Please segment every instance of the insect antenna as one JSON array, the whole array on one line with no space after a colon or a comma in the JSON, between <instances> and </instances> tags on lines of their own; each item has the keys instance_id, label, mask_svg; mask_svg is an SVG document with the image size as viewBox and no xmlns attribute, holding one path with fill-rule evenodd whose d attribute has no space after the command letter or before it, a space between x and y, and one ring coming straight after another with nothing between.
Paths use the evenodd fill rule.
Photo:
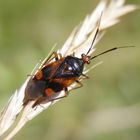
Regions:
<instances>
[{"instance_id":1,"label":"insect antenna","mask_svg":"<svg viewBox=\"0 0 140 140\"><path fill-rule=\"evenodd\" d=\"M134 46L122 46L120 47L115 47L107 50L103 52L92 57L89 59L91 60L95 58L97 58L97 57L112 51L119 49L131 47L136 47Z\"/></svg>"},{"instance_id":2,"label":"insect antenna","mask_svg":"<svg viewBox=\"0 0 140 140\"><path fill-rule=\"evenodd\" d=\"M92 48L94 44L96 39L99 32L100 25L101 21L101 19L103 12L101 12L101 15L97 23L97 28L93 39L89 49L87 53L86 52L86 57L88 55Z\"/></svg>"}]
</instances>

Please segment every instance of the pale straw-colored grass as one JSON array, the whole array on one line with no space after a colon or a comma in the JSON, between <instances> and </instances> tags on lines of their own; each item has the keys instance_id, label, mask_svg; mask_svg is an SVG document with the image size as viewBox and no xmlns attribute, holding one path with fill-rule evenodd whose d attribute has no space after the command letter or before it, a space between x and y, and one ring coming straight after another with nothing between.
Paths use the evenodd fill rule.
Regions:
<instances>
[{"instance_id":1,"label":"pale straw-colored grass","mask_svg":"<svg viewBox=\"0 0 140 140\"><path fill-rule=\"evenodd\" d=\"M87 15L85 19L80 25L75 28L63 46L58 52L62 54L62 56L64 56L71 55L74 51L76 57L81 57L81 54L87 52L90 46L95 33L97 28L97 24L101 15L101 13L103 13L101 19L100 26L100 30L95 42L93 46L95 46L105 33L106 29L114 25L120 21L120 17L126 14L135 10L136 6L131 4L125 5L125 0L112 0L110 1L106 0L102 0L97 6L95 10L89 15ZM57 102L56 100L52 102L47 102L37 106L38 107L32 108L34 101L30 102L24 107L23 106L23 101L25 93L25 89L30 78L29 76L18 91L17 89L16 92L12 95L7 104L3 109L3 110L0 115L0 136L1 136L6 132L8 131L8 135L4 138L2 139L7 140L11 140L13 136L18 133L18 132L28 121L33 119L33 118L39 114L44 110L45 110L50 106ZM35 68L35 70L30 74L34 74L40 66L38 66L42 64L38 64ZM57 95L60 96L64 95L64 90ZM93 47L90 53L90 55L94 52L95 48ZM70 87L69 86L69 90L75 86L75 84ZM8 129L12 127L10 126L15 126L10 130ZM85 69L85 73L87 72Z\"/></svg>"}]
</instances>

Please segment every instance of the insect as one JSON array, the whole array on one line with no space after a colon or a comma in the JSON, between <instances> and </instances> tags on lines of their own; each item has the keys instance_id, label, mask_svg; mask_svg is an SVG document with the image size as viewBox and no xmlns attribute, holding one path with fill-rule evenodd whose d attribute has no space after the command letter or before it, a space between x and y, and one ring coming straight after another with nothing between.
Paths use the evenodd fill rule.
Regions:
<instances>
[{"instance_id":1,"label":"insect","mask_svg":"<svg viewBox=\"0 0 140 140\"><path fill-rule=\"evenodd\" d=\"M90 47L87 53L83 54L81 54L81 58L79 58L73 55L69 55L65 57L64 57L59 53L53 52L49 57L44 63L40 69L39 68L37 72L34 76L33 75L29 81L25 90L25 96L23 101L23 105L25 105L30 101L35 101L35 102L32 107L34 107L42 103L42 102L47 100L50 101L58 100L59 99L68 96L69 90L68 92L68 87L74 83L77 83L77 85L74 89L82 87L84 85L79 81L80 77L87 79L88 77L87 75L83 74L83 72L85 64L90 64L90 61L99 56L114 50L127 47L131 47L132 46L116 47L112 48L101 53L92 57L89 54L95 41L99 31L99 23L98 26L96 30L95 35L93 39ZM57 97L55 98L52 96L57 95L58 95L58 93L62 91L63 90L65 91L65 95L61 97ZM51 62L52 59L55 59L55 61Z\"/></svg>"}]
</instances>

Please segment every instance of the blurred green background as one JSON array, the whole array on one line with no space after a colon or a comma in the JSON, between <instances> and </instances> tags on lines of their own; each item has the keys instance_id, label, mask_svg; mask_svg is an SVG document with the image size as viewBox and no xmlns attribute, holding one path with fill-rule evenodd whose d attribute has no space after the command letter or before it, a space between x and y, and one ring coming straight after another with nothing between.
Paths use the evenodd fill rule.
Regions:
<instances>
[{"instance_id":1,"label":"blurred green background","mask_svg":"<svg viewBox=\"0 0 140 140\"><path fill-rule=\"evenodd\" d=\"M47 110L42 113L37 117L26 125L14 138L14 140L76 140L140 140L140 46L140 13L138 10L122 18L122 22L110 28L104 37L96 47L98 48L96 53L115 46L131 45L135 45L136 47L110 53L101 57L92 63L95 64L103 59L104 63L89 73L90 79L84 81L84 87L81 88L72 92L69 97L62 100ZM53 0L5 0L1 0L0 3L0 79L0 110L4 105L16 89L20 87L39 60L45 58L53 45L57 43L59 48L62 46L72 30L79 22L83 20L86 15L91 12L99 1L95 0L73 0L69 1L63 0L59 1ZM127 3L140 4L140 0L128 0Z\"/></svg>"}]
</instances>

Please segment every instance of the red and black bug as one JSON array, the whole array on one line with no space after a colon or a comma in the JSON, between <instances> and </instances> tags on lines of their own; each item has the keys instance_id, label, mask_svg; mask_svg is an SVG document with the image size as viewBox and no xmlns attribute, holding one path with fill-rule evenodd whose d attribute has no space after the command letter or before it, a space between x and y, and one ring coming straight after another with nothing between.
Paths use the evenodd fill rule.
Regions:
<instances>
[{"instance_id":1,"label":"red and black bug","mask_svg":"<svg viewBox=\"0 0 140 140\"><path fill-rule=\"evenodd\" d=\"M83 72L85 64L90 64L90 61L97 57L101 55L117 49L122 48L128 47L130 46L119 47L115 47L111 49L105 51L97 55L93 56L94 57L89 56L89 54L95 41L99 31L99 24L96 31L96 32L90 47L87 53L81 55L81 58L79 58L73 55L71 55L64 57L59 53L53 52L34 76L32 76L28 83L26 88L25 91L25 97L23 103L25 105L30 101L35 101L35 102L32 107L34 107L39 104L46 100L51 101L57 100L61 98L63 98L67 96L69 92L68 91L68 87L74 83L76 82L79 85L73 89L82 87L82 83L79 80L81 76L84 78L88 78ZM54 98L54 95L56 95L63 90L65 91L65 95L61 97L58 97ZM55 59L55 61L51 62L52 59Z\"/></svg>"},{"instance_id":2,"label":"red and black bug","mask_svg":"<svg viewBox=\"0 0 140 140\"><path fill-rule=\"evenodd\" d=\"M79 77L82 76L85 78L87 78L89 77L84 74L83 73L84 65L90 63L90 61L92 58L88 55L91 49L99 31L99 28L97 28L94 38L92 42L91 46L86 54L82 54L80 58L74 56L74 53L71 55L64 57L59 53L53 52L49 57L44 63L34 76L32 76L28 83L26 88L25 91L25 95L23 103L25 105L30 101L34 100L35 102L33 106L33 107L47 100L51 101L66 97L68 94L68 87L75 82L79 85L73 89L82 87L82 83L79 81ZM61 97L57 98L52 98L52 96L56 95L63 90L65 91L65 95ZM50 61L53 59L55 59L54 63Z\"/></svg>"}]
</instances>

